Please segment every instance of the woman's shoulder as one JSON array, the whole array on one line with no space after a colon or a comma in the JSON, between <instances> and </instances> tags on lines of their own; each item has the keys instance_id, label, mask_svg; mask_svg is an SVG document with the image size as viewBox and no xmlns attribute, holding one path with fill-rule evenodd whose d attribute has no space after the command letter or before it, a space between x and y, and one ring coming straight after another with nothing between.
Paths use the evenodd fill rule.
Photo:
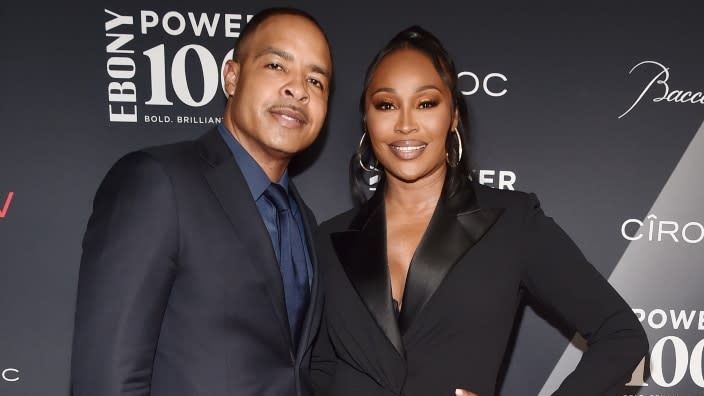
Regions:
<instances>
[{"instance_id":1,"label":"woman's shoulder","mask_svg":"<svg viewBox=\"0 0 704 396\"><path fill-rule=\"evenodd\" d=\"M319 227L320 231L326 234L343 231L347 230L360 209L355 207L338 214L322 222Z\"/></svg>"},{"instance_id":2,"label":"woman's shoulder","mask_svg":"<svg viewBox=\"0 0 704 396\"><path fill-rule=\"evenodd\" d=\"M504 189L497 189L480 184L476 182L472 182L472 186L474 190L479 206L488 208L523 209L529 208L537 202L537 198L534 193Z\"/></svg>"}]
</instances>

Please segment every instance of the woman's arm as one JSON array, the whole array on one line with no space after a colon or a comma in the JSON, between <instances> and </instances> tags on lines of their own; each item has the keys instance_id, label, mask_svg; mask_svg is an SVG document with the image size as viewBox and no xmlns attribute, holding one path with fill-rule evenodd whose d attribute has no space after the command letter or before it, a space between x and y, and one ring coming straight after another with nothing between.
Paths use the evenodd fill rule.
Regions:
<instances>
[{"instance_id":1,"label":"woman's arm","mask_svg":"<svg viewBox=\"0 0 704 396\"><path fill-rule=\"evenodd\" d=\"M633 369L648 351L647 337L641 325L628 305L599 272L588 262L575 244L555 222L544 214L535 195L530 194L519 258L524 262L522 276L523 284L530 294L550 308L575 327L588 343L588 349L583 355L578 366L562 383L554 395L585 396L604 395L627 382Z\"/></svg>"}]
</instances>

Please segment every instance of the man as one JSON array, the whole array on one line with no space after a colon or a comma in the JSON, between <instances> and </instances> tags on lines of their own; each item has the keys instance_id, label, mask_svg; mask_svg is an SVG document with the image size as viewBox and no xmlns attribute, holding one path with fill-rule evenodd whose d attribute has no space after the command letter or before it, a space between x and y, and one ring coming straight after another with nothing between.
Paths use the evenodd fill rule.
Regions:
<instances>
[{"instance_id":1,"label":"man","mask_svg":"<svg viewBox=\"0 0 704 396\"><path fill-rule=\"evenodd\" d=\"M326 37L313 17L294 9L268 9L256 15L243 30L235 48L235 59L228 62L223 74L228 98L222 124L197 140L143 150L123 157L110 171L96 194L93 212L85 234L80 272L72 363L72 388L74 396L150 395L155 396L311 395L308 373L311 343L317 331L321 312L316 261L312 243L315 220L289 180L286 168L293 155L309 146L319 134L326 114L332 64Z\"/></svg>"}]
</instances>

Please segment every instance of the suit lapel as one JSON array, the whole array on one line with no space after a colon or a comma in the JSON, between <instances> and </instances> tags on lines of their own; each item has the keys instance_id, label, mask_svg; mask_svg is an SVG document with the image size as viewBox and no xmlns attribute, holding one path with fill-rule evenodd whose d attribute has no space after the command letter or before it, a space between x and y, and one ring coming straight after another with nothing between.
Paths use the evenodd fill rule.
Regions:
<instances>
[{"instance_id":1,"label":"suit lapel","mask_svg":"<svg viewBox=\"0 0 704 396\"><path fill-rule=\"evenodd\" d=\"M245 180L232 154L216 129L212 129L200 139L202 149L201 154L206 163L203 169L204 176L235 229L235 233L246 248L250 263L255 273L266 287L275 311L280 323L284 338L290 340L290 333L284 299L283 285L277 260L271 243L271 239L262 220ZM233 257L233 264L238 259Z\"/></svg>"},{"instance_id":2,"label":"suit lapel","mask_svg":"<svg viewBox=\"0 0 704 396\"><path fill-rule=\"evenodd\" d=\"M373 198L362 207L347 231L335 233L330 235L337 255L348 278L374 319L400 356L405 355L401 338L392 306L392 296L387 263L386 244L386 232L385 211L383 203L383 192L379 191Z\"/></svg>"},{"instance_id":3,"label":"suit lapel","mask_svg":"<svg viewBox=\"0 0 704 396\"><path fill-rule=\"evenodd\" d=\"M301 336L297 347L298 355L300 359L310 347L315 334L310 333L317 330L317 326L312 325L319 322L321 305L318 297L319 281L318 271L319 265L314 243L314 231L317 227L315 220L308 209L297 190L292 182L289 182L289 189L302 215L304 226L305 238L310 259L312 272L308 274L311 278L311 283L310 302L303 325Z\"/></svg>"},{"instance_id":4,"label":"suit lapel","mask_svg":"<svg viewBox=\"0 0 704 396\"><path fill-rule=\"evenodd\" d=\"M417 248L410 265L405 286L401 314L399 320L399 327L402 334L406 332L413 321L441 284L446 275L459 260L475 245L497 220L504 209L495 209L479 208L471 184L467 181L454 196L448 197L446 190L442 193L427 229Z\"/></svg>"}]
</instances>

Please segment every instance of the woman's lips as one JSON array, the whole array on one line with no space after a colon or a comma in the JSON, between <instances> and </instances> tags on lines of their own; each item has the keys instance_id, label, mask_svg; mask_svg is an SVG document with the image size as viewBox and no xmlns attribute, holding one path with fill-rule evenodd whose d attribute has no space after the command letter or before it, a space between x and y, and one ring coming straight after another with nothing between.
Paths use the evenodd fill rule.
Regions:
<instances>
[{"instance_id":1,"label":"woman's lips","mask_svg":"<svg viewBox=\"0 0 704 396\"><path fill-rule=\"evenodd\" d=\"M406 160L414 159L420 156L425 148L427 147L427 143L419 141L411 141L405 140L403 141L397 141L390 144L389 145L391 152L395 154L399 158Z\"/></svg>"}]
</instances>

